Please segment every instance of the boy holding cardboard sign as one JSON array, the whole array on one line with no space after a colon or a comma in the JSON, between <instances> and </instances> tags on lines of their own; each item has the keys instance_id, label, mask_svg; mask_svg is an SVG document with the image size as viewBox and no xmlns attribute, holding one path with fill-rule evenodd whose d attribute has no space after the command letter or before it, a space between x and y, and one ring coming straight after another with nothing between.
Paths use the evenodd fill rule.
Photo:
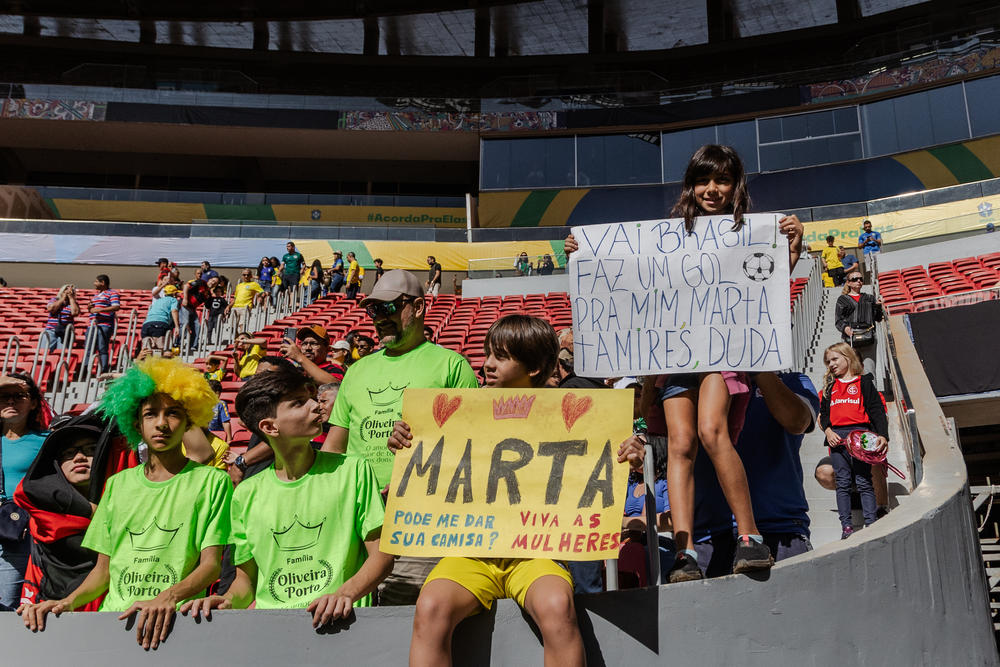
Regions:
<instances>
[{"instance_id":1,"label":"boy holding cardboard sign","mask_svg":"<svg viewBox=\"0 0 1000 667\"><path fill-rule=\"evenodd\" d=\"M180 611L207 615L212 608L247 608L255 599L257 608L305 608L311 613L314 628L350 615L354 606L370 606L372 592L392 569L392 557L381 553L378 548L384 508L375 475L365 458L315 451L310 442L322 432L323 418L320 406L313 397L309 379L295 370L279 369L251 377L236 396L237 411L246 425L273 448L275 459L273 467L241 483L234 494L232 509L234 560L237 566L236 578L225 596L214 596L185 605Z\"/></svg>"},{"instance_id":2,"label":"boy holding cardboard sign","mask_svg":"<svg viewBox=\"0 0 1000 667\"><path fill-rule=\"evenodd\" d=\"M584 649L574 609L572 577L563 566L550 559L512 559L445 557L431 572L417 600L410 654L410 666L451 664L451 640L455 628L461 620L490 607L495 599L511 597L532 616L541 633L546 664L581 665L585 664ZM488 332L484 344L487 356L484 366L487 386L498 388L535 388L544 386L554 369L559 348L556 333L546 321L526 315L509 315L495 322ZM406 422L398 422L387 444L394 451L410 446L410 430Z\"/></svg>"}]
</instances>

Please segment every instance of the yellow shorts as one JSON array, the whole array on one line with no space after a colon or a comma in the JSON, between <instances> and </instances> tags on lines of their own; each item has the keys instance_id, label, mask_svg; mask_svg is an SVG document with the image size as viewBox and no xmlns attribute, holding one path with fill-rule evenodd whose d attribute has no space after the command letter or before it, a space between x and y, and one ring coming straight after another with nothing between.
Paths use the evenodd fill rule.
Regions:
<instances>
[{"instance_id":1,"label":"yellow shorts","mask_svg":"<svg viewBox=\"0 0 1000 667\"><path fill-rule=\"evenodd\" d=\"M485 608L490 609L495 599L512 598L523 608L529 586L543 576L552 575L560 577L572 588L573 582L570 573L562 566L550 559L488 559L457 557L444 557L434 568L428 576L425 583L438 579L448 580L457 583L471 592Z\"/></svg>"}]
</instances>

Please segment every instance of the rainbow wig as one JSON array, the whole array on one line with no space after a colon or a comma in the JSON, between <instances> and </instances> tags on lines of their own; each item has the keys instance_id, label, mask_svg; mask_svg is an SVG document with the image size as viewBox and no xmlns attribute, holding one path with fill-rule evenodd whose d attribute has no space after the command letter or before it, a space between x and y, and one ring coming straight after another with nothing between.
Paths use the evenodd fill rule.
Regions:
<instances>
[{"instance_id":1,"label":"rainbow wig","mask_svg":"<svg viewBox=\"0 0 1000 667\"><path fill-rule=\"evenodd\" d=\"M211 420L215 406L219 399L200 372L177 359L153 357L129 367L123 376L112 382L103 395L99 409L100 414L115 420L120 430L134 449L143 440L135 425L138 420L140 407L145 400L157 393L168 395L183 406L192 425L205 428Z\"/></svg>"}]
</instances>

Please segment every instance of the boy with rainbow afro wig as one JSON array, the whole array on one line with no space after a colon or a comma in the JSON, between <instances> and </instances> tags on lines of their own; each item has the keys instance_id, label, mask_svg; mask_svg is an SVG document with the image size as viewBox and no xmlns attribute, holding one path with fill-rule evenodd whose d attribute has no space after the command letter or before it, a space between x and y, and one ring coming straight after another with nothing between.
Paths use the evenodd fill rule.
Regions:
<instances>
[{"instance_id":1,"label":"boy with rainbow afro wig","mask_svg":"<svg viewBox=\"0 0 1000 667\"><path fill-rule=\"evenodd\" d=\"M144 649L156 648L167 636L177 607L187 600L203 597L207 588L218 578L223 547L230 542L230 503L233 488L225 472L189 460L182 451L181 442L187 430L208 426L217 398L200 372L175 359L154 357L136 364L108 387L98 410L113 419L134 449L145 442L149 459L142 465L111 476L81 545L98 552L97 564L80 586L65 598L26 606L20 611L26 626L33 631L44 629L45 615L76 609L108 591L99 610L122 612L119 621L137 614L136 639Z\"/></svg>"}]
</instances>

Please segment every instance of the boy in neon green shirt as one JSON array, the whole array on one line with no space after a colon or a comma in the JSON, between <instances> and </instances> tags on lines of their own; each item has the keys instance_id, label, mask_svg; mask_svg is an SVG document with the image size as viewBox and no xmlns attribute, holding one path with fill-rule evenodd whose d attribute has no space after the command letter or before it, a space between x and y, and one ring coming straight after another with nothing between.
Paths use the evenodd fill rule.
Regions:
<instances>
[{"instance_id":1,"label":"boy in neon green shirt","mask_svg":"<svg viewBox=\"0 0 1000 667\"><path fill-rule=\"evenodd\" d=\"M202 595L219 576L223 548L230 540L229 508L232 486L225 472L190 461L182 452L182 439L189 428L207 426L217 399L200 372L174 359L154 357L133 366L109 387L102 400L101 412L114 418L133 448L145 441L149 458L144 465L122 471L110 478L81 545L98 552L97 564L81 584L67 598L23 606L19 611L31 631L44 629L45 615L75 609L107 593L99 610L122 612L119 621L137 614L137 642L145 649L155 649L167 636L177 605Z\"/></svg>"},{"instance_id":2,"label":"boy in neon green shirt","mask_svg":"<svg viewBox=\"0 0 1000 667\"><path fill-rule=\"evenodd\" d=\"M246 608L256 599L256 608L305 608L311 612L314 628L350 615L353 606L370 606L372 592L392 569L393 559L377 549L385 510L375 476L364 458L313 450L310 442L322 432L323 416L307 378L295 370L279 369L250 377L236 398L237 411L248 428L267 440L274 452L275 465L238 485L232 504L233 560L237 567L236 578L226 595L192 601L182 607L182 612L207 615L212 608Z\"/></svg>"}]
</instances>

